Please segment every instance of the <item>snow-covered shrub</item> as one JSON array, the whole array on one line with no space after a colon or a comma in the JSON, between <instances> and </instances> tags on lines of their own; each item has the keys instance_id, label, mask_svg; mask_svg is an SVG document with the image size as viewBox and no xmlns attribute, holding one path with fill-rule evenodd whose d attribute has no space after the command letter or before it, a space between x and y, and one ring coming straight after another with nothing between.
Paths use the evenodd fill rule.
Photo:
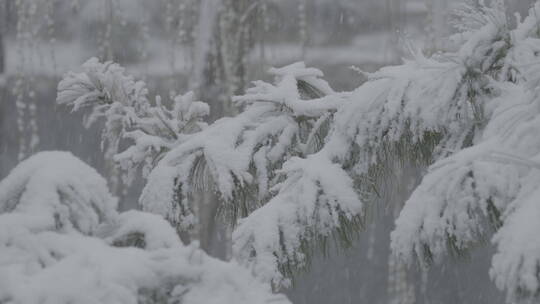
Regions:
<instances>
[{"instance_id":1,"label":"snow-covered shrub","mask_svg":"<svg viewBox=\"0 0 540 304\"><path fill-rule=\"evenodd\" d=\"M146 249L171 248L178 245L178 236L169 223L159 215L133 210L121 213L113 220L101 226L98 232L98 236L102 238L109 244L118 247L136 247Z\"/></svg>"},{"instance_id":2,"label":"snow-covered shrub","mask_svg":"<svg viewBox=\"0 0 540 304\"><path fill-rule=\"evenodd\" d=\"M41 152L20 163L5 179L0 182L0 214L9 213L13 215L22 214L34 217L39 223L58 230L66 230L75 229L85 234L94 234L99 225L112 219L116 214L117 200L110 193L105 180L93 169L68 152Z\"/></svg>"},{"instance_id":3,"label":"snow-covered shrub","mask_svg":"<svg viewBox=\"0 0 540 304\"><path fill-rule=\"evenodd\" d=\"M182 303L191 304L224 303L238 304L289 303L285 296L273 294L269 286L261 283L252 276L248 270L233 262L229 263L210 258L196 246L184 247L172 226L159 216L135 211L116 214L116 200L110 195L104 179L95 171L67 152L42 152L22 162L0 184L0 303Z\"/></svg>"},{"instance_id":4,"label":"snow-covered shrub","mask_svg":"<svg viewBox=\"0 0 540 304\"><path fill-rule=\"evenodd\" d=\"M5 230L3 226L0 235L0 299L9 303L190 303L194 304L219 303L249 304L256 303L290 303L283 295L273 295L269 287L256 281L247 270L234 263L227 263L209 257L198 248L181 246L179 239L174 247L147 251L137 248L124 248L112 247L102 240L77 233L61 233L37 229L35 225L27 228L22 225L16 229ZM1 214L0 220L3 224L10 214ZM18 222L11 222L11 229Z\"/></svg>"},{"instance_id":5,"label":"snow-covered shrub","mask_svg":"<svg viewBox=\"0 0 540 304\"><path fill-rule=\"evenodd\" d=\"M173 247L147 251L137 248L125 248L111 247L103 240L73 232L61 233L48 230L41 230L31 218L29 227L20 223L20 217L10 222L10 213L0 215L1 228L0 237L0 299L9 303L182 303L202 304L211 303L246 303L290 303L284 296L272 294L270 288L255 280L247 270L234 263L227 263L209 257L199 249L193 247L184 247L178 239ZM169 226L170 233L176 233ZM11 225L6 230L4 224Z\"/></svg>"}]
</instances>

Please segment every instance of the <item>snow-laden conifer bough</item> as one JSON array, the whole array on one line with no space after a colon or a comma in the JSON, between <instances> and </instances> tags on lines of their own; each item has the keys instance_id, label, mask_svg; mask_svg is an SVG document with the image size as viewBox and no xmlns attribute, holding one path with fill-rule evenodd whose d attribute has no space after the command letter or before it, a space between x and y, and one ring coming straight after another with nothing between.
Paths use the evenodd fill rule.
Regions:
<instances>
[{"instance_id":1,"label":"snow-laden conifer bough","mask_svg":"<svg viewBox=\"0 0 540 304\"><path fill-rule=\"evenodd\" d=\"M404 206L391 237L393 252L405 263L417 258L421 263L436 261L446 253L460 254L472 245L490 239L498 247L489 273L499 289L506 291L508 302L533 299L540 294L540 239L538 235L540 208L538 186L540 182L540 91L540 22L537 17L540 2L534 5L525 19L510 23L502 0L486 5L462 6L456 15L455 50L436 54L428 58L418 51L410 50L412 56L401 65L387 67L368 75L368 81L352 92L336 93L322 78L322 73L301 63L269 71L276 79L271 83L257 81L245 95L233 98L241 113L231 118L223 118L208 126L199 122L207 108L188 97L187 108L195 105L194 115L185 117L175 110L162 114L150 109L163 106L159 103L137 112L138 103L129 104L130 97L115 93L115 86L124 86L131 97L141 90L117 65L90 60L82 73L68 75L59 85L59 102L78 109L82 104L107 117L106 137L113 134L118 140L131 137L133 145L115 157L121 165L127 158L137 165L150 158L146 186L140 199L141 208L163 216L180 230L193 228L195 209L192 194L195 188L217 192L222 200L223 214L235 228L233 235L234 258L276 288L289 285L293 270L307 265L312 250L332 237L348 245L367 220L366 212L394 172L395 165L408 164L422 169L422 180ZM138 122L141 117L152 117L152 129ZM112 133L111 123L120 118L120 132ZM198 128L182 129L194 117ZM123 105L121 114L113 110L117 105Z\"/></svg>"},{"instance_id":2,"label":"snow-laden conifer bough","mask_svg":"<svg viewBox=\"0 0 540 304\"><path fill-rule=\"evenodd\" d=\"M96 171L68 152L41 152L20 163L0 184L0 303L19 303L23 304L44 303L189 303L193 304L232 303L289 303L286 297L272 293L270 287L254 279L250 272L234 262L223 262L210 257L195 246L183 246L174 229L161 216L137 211L116 213L116 199L110 194L105 181Z\"/></svg>"}]
</instances>

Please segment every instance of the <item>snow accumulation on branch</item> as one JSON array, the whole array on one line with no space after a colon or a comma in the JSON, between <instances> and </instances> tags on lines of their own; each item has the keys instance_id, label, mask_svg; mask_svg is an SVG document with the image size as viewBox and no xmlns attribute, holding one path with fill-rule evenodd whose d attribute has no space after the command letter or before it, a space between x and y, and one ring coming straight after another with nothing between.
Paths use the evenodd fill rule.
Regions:
<instances>
[{"instance_id":1,"label":"snow accumulation on branch","mask_svg":"<svg viewBox=\"0 0 540 304\"><path fill-rule=\"evenodd\" d=\"M535 14L540 4L531 9L530 16L518 22L516 29L510 30L502 2L496 0L491 6L476 8L464 6L459 14L464 20L462 32L452 38L461 46L455 51L438 54L428 58L417 52L401 66L387 67L368 75L368 82L346 95L331 117L330 129L320 149L300 159L290 158L279 172L281 180L273 189L276 194L263 206L241 221L233 235L235 256L252 267L265 279L279 285L289 285L288 268L305 265L307 257L306 245L346 228L352 219L361 219L369 200L370 177L377 176L392 159L396 158L433 166L407 202L396 223L397 227L392 234L392 250L403 259L410 262L415 255L421 261L437 260L446 252L460 254L472 244L485 240L495 233L492 240L498 249L490 273L499 288L506 291L510 302L537 295L540 289L538 240L531 231L537 221L532 219L537 212L535 203L539 172L538 109L539 24ZM333 183L327 183L317 168L321 168L331 176Z\"/></svg>"},{"instance_id":2,"label":"snow accumulation on branch","mask_svg":"<svg viewBox=\"0 0 540 304\"><path fill-rule=\"evenodd\" d=\"M281 180L273 189L276 193L266 204L241 221L233 235L234 250L239 258L255 268L263 277L277 285L288 285L288 269L305 266L310 246L306 245L333 236L347 242L352 231L357 231L362 222L364 211L373 188L378 186L372 176L384 175L385 167L395 158L423 164L428 164L468 145L474 132L483 122L483 114L477 106L493 94L488 89L489 80L481 71L490 72L496 62L475 61L460 57L458 53L451 53L428 58L417 52L412 60L406 61L403 65L384 68L374 74L368 74L368 81L351 93L342 94L343 99L331 117L329 132L323 140L321 148L301 159L290 158L279 173Z\"/></svg>"},{"instance_id":3,"label":"snow accumulation on branch","mask_svg":"<svg viewBox=\"0 0 540 304\"><path fill-rule=\"evenodd\" d=\"M350 240L351 231L357 231L362 224L363 208L363 192L373 186L359 183L363 176L368 176L373 173L371 169L395 153L421 158L430 158L442 134L449 134L445 139L447 143L458 146L464 141L464 134L472 127L471 123L454 123L454 117L460 115L472 118L474 114L462 105L466 102L461 69L453 62L439 62L421 57L416 61L407 62L404 66L386 68L370 76L370 81L351 93L345 94L336 111L330 117L330 128L322 142L321 148L301 158L290 158L278 173L282 180L272 189L276 194L263 206L241 221L233 236L234 250L241 259L254 267L264 277L275 284L288 286L290 269L304 266L308 261L307 256L311 243L333 236L345 241ZM433 105L433 100L437 100L438 104Z\"/></svg>"},{"instance_id":4,"label":"snow accumulation on branch","mask_svg":"<svg viewBox=\"0 0 540 304\"><path fill-rule=\"evenodd\" d=\"M148 182L143 191L140 201L144 210L160 214L176 224L189 223L193 217L189 200L192 190L199 188L217 192L224 203L223 210L233 219L246 216L261 205L270 194L269 190L276 182L275 170L280 168L285 160L295 156L303 156L319 149L327 128L328 121L338 105L342 102L345 95L333 92L326 82L320 79L321 71L306 68L302 62L280 69L273 69L269 72L275 76L274 84L259 81L243 96L236 97L233 101L244 110L234 118L222 118L168 152L148 177Z\"/></svg>"},{"instance_id":5,"label":"snow accumulation on branch","mask_svg":"<svg viewBox=\"0 0 540 304\"><path fill-rule=\"evenodd\" d=\"M396 223L396 228L392 235L392 250L409 263L415 255L422 262L440 259L446 252L459 253L467 249L473 244L489 238L496 245L497 251L493 258L490 274L499 289L506 291L508 302L517 302L538 296L540 289L540 249L537 231L540 206L538 202L540 144L538 133L540 127L539 88L540 40L539 25L536 13L540 8L540 3L536 3L524 20L518 20L517 28L510 30L504 19L492 17L504 14L504 8L496 5L487 10L481 11L484 23L469 35L469 41L482 42L473 47L470 42L465 44L458 54L478 59L486 51L484 58L496 52L495 74L491 73L489 88L494 96L481 104L484 121L483 125L475 131L473 139L468 146L445 159L441 159L432 165L420 184L406 203Z\"/></svg>"},{"instance_id":6,"label":"snow accumulation on branch","mask_svg":"<svg viewBox=\"0 0 540 304\"><path fill-rule=\"evenodd\" d=\"M0 287L0 302L13 303L182 303L198 304L219 303L290 303L284 296L272 293L270 287L253 278L249 271L233 262L227 263L209 257L195 246L187 247L182 245L174 229L160 216L132 210L121 214L116 213L116 200L109 192L104 179L95 171L69 153L63 152L41 152L20 163L0 184Z\"/></svg>"},{"instance_id":7,"label":"snow accumulation on branch","mask_svg":"<svg viewBox=\"0 0 540 304\"><path fill-rule=\"evenodd\" d=\"M169 108L162 101L160 96L156 96L154 105L147 99L148 91L144 82L135 80L132 76L126 74L125 69L113 62L102 63L96 58L92 58L82 65L83 71L79 73L69 72L58 85L57 103L63 105L70 106L75 112L88 108L90 113L86 112L86 127L101 119L105 119L105 126L103 132L103 143L106 153L106 157L112 159L125 171L125 181L129 184L137 172L137 168L142 168L144 177L148 175L150 171L164 155L168 151L186 139L189 135L197 132L206 127L203 118L209 114L209 106L205 103L193 100L195 95L191 92L174 97ZM130 145L123 151L119 150L121 140L126 140Z\"/></svg>"},{"instance_id":8,"label":"snow accumulation on branch","mask_svg":"<svg viewBox=\"0 0 540 304\"><path fill-rule=\"evenodd\" d=\"M354 189L352 180L340 166L319 155L312 155L305 159L293 158L286 162L280 173L288 177L281 183L276 185L274 190L278 193L266 205L256 210L240 223L233 235L233 248L236 258L248 265L263 279L277 286L290 286L290 276L294 268L306 266L308 259L309 249L313 247L310 243L317 239L326 238L338 227L341 236L352 238L349 234L352 229L346 229L345 225L355 225L357 230L362 221L356 216L361 214L362 206Z\"/></svg>"},{"instance_id":9,"label":"snow accumulation on branch","mask_svg":"<svg viewBox=\"0 0 540 304\"><path fill-rule=\"evenodd\" d=\"M84 73L69 73L59 85L57 103L71 105L75 111L87 105L92 108L91 121L104 116L106 121L105 133L105 143L117 145L122 137L132 139L136 143L120 154L114 148L114 159L122 165L126 160L136 164L147 161L148 180L140 199L141 209L163 216L179 230L187 230L194 226L195 220L191 199L194 190L201 189L218 192L224 204L222 209L234 220L247 216L271 198L276 189L283 188L280 181L283 176L278 170L303 172L307 169L301 165L282 167L285 161L294 157L300 165L307 161L302 158L320 150L329 131L329 127L333 115L339 106L348 99L348 93L335 93L322 78L322 72L313 68L306 68L303 62L280 68L273 68L268 72L276 78L273 83L258 81L242 96L235 97L233 101L243 111L234 118L222 118L206 128L197 120L207 112L201 103L194 102L191 94L179 97L173 111L181 119L168 125L165 118L175 115L162 115L149 104L144 83L133 81L132 77L125 75L124 69L113 63L100 63L95 59L90 59L83 67ZM304 178L306 191L316 191L328 187L327 194L316 196L329 204L329 208L321 208L322 217L320 227L334 227L340 219L348 219L351 223L356 222L349 209L361 206L351 203L357 199L351 187L343 186L347 192L341 193L332 187L337 185L323 173L325 169L336 171L349 185L353 183L341 169L326 158L321 158L327 164L320 164L316 158L309 162L315 166L308 171L315 175ZM182 123L191 122L193 117L199 128L184 130ZM305 212L302 220L307 221L311 216ZM293 224L296 219L292 216L287 222ZM292 191L299 188L292 184Z\"/></svg>"}]
</instances>

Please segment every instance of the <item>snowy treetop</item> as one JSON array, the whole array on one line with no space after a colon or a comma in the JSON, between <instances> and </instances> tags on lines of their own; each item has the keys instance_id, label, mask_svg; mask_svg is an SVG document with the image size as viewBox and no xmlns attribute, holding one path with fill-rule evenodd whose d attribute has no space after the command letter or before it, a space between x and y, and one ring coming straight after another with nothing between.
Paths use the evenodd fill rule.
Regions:
<instances>
[{"instance_id":1,"label":"snowy treetop","mask_svg":"<svg viewBox=\"0 0 540 304\"><path fill-rule=\"evenodd\" d=\"M44 218L53 227L60 229L74 229L86 234L94 234L100 224L109 220L116 213L117 201L110 193L104 179L94 170L68 152L42 152L19 164L5 179L0 182L0 213L22 213Z\"/></svg>"}]
</instances>

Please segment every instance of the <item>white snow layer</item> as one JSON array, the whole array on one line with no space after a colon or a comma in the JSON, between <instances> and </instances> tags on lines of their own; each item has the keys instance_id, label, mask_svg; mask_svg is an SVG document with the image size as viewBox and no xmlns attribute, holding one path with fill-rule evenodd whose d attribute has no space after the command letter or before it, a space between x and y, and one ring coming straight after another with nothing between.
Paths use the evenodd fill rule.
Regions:
<instances>
[{"instance_id":1,"label":"white snow layer","mask_svg":"<svg viewBox=\"0 0 540 304\"><path fill-rule=\"evenodd\" d=\"M211 258L194 246L188 247L183 246L171 225L159 216L136 211L116 214L116 199L109 193L104 179L95 171L69 153L63 152L41 152L22 162L0 184L0 302L6 303L172 303L206 304L216 303L290 303L284 296L272 294L270 287L253 278L249 271L232 262L228 263ZM130 235L141 239L140 247L116 247L109 245L129 246Z\"/></svg>"}]
</instances>

